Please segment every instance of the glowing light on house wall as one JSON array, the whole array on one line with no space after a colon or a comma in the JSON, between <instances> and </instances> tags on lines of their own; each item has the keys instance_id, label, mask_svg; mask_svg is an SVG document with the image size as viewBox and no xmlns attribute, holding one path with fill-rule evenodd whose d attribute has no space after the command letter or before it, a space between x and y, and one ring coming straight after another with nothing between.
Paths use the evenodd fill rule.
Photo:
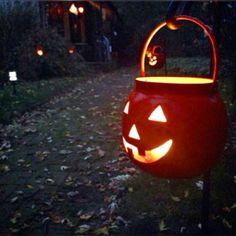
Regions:
<instances>
[{"instance_id":1,"label":"glowing light on house wall","mask_svg":"<svg viewBox=\"0 0 236 236\"><path fill-rule=\"evenodd\" d=\"M72 4L71 5L69 9L69 13L70 12L73 14L78 15L78 10L75 5L74 3Z\"/></svg>"},{"instance_id":2,"label":"glowing light on house wall","mask_svg":"<svg viewBox=\"0 0 236 236\"><path fill-rule=\"evenodd\" d=\"M81 15L82 14L84 13L84 7L80 6L78 9L78 11Z\"/></svg>"}]
</instances>

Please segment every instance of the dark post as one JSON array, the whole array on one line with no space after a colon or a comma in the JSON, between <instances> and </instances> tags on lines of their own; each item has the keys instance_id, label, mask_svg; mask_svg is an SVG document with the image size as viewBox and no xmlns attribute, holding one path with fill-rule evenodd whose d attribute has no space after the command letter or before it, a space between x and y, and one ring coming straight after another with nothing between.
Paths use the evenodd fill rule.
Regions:
<instances>
[{"instance_id":1,"label":"dark post","mask_svg":"<svg viewBox=\"0 0 236 236\"><path fill-rule=\"evenodd\" d=\"M16 95L16 81L12 81L13 89L13 95Z\"/></svg>"},{"instance_id":2,"label":"dark post","mask_svg":"<svg viewBox=\"0 0 236 236\"><path fill-rule=\"evenodd\" d=\"M203 177L203 188L202 205L201 222L202 230L202 234L206 235L209 231L209 218L210 194L210 170L206 172Z\"/></svg>"}]
</instances>

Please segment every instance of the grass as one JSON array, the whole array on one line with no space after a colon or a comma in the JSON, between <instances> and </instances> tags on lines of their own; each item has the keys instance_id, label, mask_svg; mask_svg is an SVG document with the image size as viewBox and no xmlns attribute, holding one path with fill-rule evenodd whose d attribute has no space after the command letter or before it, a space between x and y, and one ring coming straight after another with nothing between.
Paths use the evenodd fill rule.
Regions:
<instances>
[{"instance_id":1,"label":"grass","mask_svg":"<svg viewBox=\"0 0 236 236\"><path fill-rule=\"evenodd\" d=\"M156 221L155 225L156 231L164 235L174 235L184 229L183 235L201 234L198 224L201 223L202 190L195 185L202 180L202 176L192 179L169 180L154 177L145 173L141 173L137 176L135 176L125 183L125 186L128 191L126 197L122 199L121 206L119 214L123 216L126 219L132 219L132 223L125 235L133 234L134 236L140 229L144 236L147 229L141 228L136 232L134 228L138 227L145 219L149 219L151 223ZM231 235L235 230L236 209L235 196L235 184L233 181L233 177L232 172L227 165L221 163L211 170L210 211L209 220L210 230L213 235ZM162 232L160 225L163 221L167 229Z\"/></svg>"},{"instance_id":2,"label":"grass","mask_svg":"<svg viewBox=\"0 0 236 236\"><path fill-rule=\"evenodd\" d=\"M0 123L7 124L5 123L10 123L13 117L20 113L23 113L31 110L37 106L44 103L54 96L62 94L66 91L84 78L83 77L79 78L57 78L48 80L44 80L32 82L33 81L27 82L23 81L23 82L16 83L16 94L13 93L13 87L9 84L3 88L0 92Z\"/></svg>"}]
</instances>

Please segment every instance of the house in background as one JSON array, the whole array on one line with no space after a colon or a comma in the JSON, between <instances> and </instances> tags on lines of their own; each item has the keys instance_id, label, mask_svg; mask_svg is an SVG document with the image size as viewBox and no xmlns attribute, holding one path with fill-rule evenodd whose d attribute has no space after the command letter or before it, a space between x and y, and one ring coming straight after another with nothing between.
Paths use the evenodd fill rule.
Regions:
<instances>
[{"instance_id":1,"label":"house in background","mask_svg":"<svg viewBox=\"0 0 236 236\"><path fill-rule=\"evenodd\" d=\"M112 3L104 1L100 2L88 0L83 1L38 1L39 11L40 27L52 27L57 28L58 33L62 35L67 41L73 45L78 52L88 61L100 61L104 62L111 61L117 54L117 48L116 44L118 35L116 28L118 19L118 15L116 10Z\"/></svg>"}]
</instances>

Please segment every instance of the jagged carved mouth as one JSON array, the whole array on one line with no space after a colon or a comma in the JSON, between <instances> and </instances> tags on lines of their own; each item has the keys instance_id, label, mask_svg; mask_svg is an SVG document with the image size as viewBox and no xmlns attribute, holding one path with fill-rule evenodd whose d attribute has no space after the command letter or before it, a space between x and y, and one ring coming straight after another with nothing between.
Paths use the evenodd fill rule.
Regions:
<instances>
[{"instance_id":1,"label":"jagged carved mouth","mask_svg":"<svg viewBox=\"0 0 236 236\"><path fill-rule=\"evenodd\" d=\"M164 157L169 151L172 145L173 141L174 140L170 139L161 145L150 150L145 150L145 155L140 155L137 147L127 142L123 136L123 143L127 153L129 149L131 150L134 158L138 161L144 163L152 163L157 161Z\"/></svg>"}]
</instances>

